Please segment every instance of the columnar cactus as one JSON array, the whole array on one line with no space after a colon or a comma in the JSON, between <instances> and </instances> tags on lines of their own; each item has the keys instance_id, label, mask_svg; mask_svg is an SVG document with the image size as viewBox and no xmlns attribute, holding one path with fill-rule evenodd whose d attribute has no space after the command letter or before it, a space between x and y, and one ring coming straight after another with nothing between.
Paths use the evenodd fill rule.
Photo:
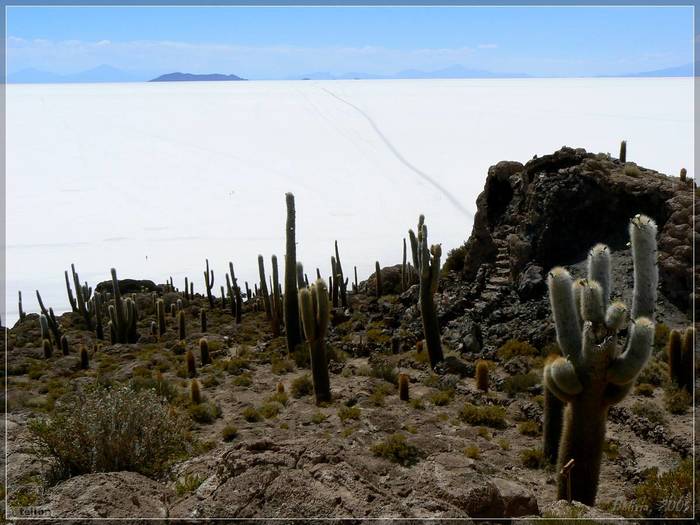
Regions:
<instances>
[{"instance_id":1,"label":"columnar cactus","mask_svg":"<svg viewBox=\"0 0 700 525\"><path fill-rule=\"evenodd\" d=\"M419 297L425 340L431 364L433 368L444 359L441 343L439 326L436 309L433 297L437 291L440 269L441 245L432 245L429 250L427 238L428 236L427 227L424 223L424 216L420 215L418 225L418 235L409 229L409 236L411 244L413 261L419 276Z\"/></svg>"},{"instance_id":2,"label":"columnar cactus","mask_svg":"<svg viewBox=\"0 0 700 525\"><path fill-rule=\"evenodd\" d=\"M695 349L695 329L692 327L688 327L685 331L682 342L681 351L681 361L683 372L681 376L681 387L686 389L689 393L693 394L694 384L694 368L693 357Z\"/></svg>"},{"instance_id":3,"label":"columnar cactus","mask_svg":"<svg viewBox=\"0 0 700 525\"><path fill-rule=\"evenodd\" d=\"M224 286L222 285L220 286L221 302L221 308L224 309L226 308L226 303ZM232 299L232 302L231 302L234 314L235 314L235 304Z\"/></svg>"},{"instance_id":4,"label":"columnar cactus","mask_svg":"<svg viewBox=\"0 0 700 525\"><path fill-rule=\"evenodd\" d=\"M196 405L201 403L202 399L201 397L201 393L198 381L196 379L192 379L191 384L191 399L192 403Z\"/></svg>"},{"instance_id":5,"label":"columnar cactus","mask_svg":"<svg viewBox=\"0 0 700 525\"><path fill-rule=\"evenodd\" d=\"M209 348L207 339L201 338L199 343L200 347L200 356L201 362L203 366L209 364L210 362Z\"/></svg>"},{"instance_id":6,"label":"columnar cactus","mask_svg":"<svg viewBox=\"0 0 700 525\"><path fill-rule=\"evenodd\" d=\"M206 268L204 272L205 284L207 296L211 308L215 307L214 306L214 299L211 292L213 288L214 284L214 273L212 269L210 272L208 259L206 259Z\"/></svg>"},{"instance_id":7,"label":"columnar cactus","mask_svg":"<svg viewBox=\"0 0 700 525\"><path fill-rule=\"evenodd\" d=\"M80 353L80 357L81 369L86 370L89 368L89 356L86 347L83 345L81 345Z\"/></svg>"},{"instance_id":8,"label":"columnar cactus","mask_svg":"<svg viewBox=\"0 0 700 525\"><path fill-rule=\"evenodd\" d=\"M138 315L135 302L130 297L123 301L121 295L116 271L113 267L111 270L114 304L109 305L108 310L112 329L113 329L116 342L121 343L135 343L138 339L137 327Z\"/></svg>"},{"instance_id":9,"label":"columnar cactus","mask_svg":"<svg viewBox=\"0 0 700 525\"><path fill-rule=\"evenodd\" d=\"M61 338L60 343L61 349L64 356L70 355L69 354L69 344L66 336L64 333Z\"/></svg>"},{"instance_id":10,"label":"columnar cactus","mask_svg":"<svg viewBox=\"0 0 700 525\"><path fill-rule=\"evenodd\" d=\"M52 357L53 348L50 340L48 339L43 339L42 344L43 351L45 359L48 359Z\"/></svg>"},{"instance_id":11,"label":"columnar cactus","mask_svg":"<svg viewBox=\"0 0 700 525\"><path fill-rule=\"evenodd\" d=\"M347 300L347 290L348 278L345 278L340 258L339 255L338 242L336 239L335 244L335 269L333 275L335 285L339 291L339 296L340 306L346 309L348 305Z\"/></svg>"},{"instance_id":12,"label":"columnar cactus","mask_svg":"<svg viewBox=\"0 0 700 525\"><path fill-rule=\"evenodd\" d=\"M179 340L182 341L186 339L186 321L184 311L179 311L177 315L178 325L178 330Z\"/></svg>"},{"instance_id":13,"label":"columnar cactus","mask_svg":"<svg viewBox=\"0 0 700 525\"><path fill-rule=\"evenodd\" d=\"M405 401L409 401L409 382L408 375L404 373L400 373L398 380L399 392L399 396L400 400Z\"/></svg>"},{"instance_id":14,"label":"columnar cactus","mask_svg":"<svg viewBox=\"0 0 700 525\"><path fill-rule=\"evenodd\" d=\"M627 145L625 140L621 141L619 158L620 162L625 163L626 161L626 145Z\"/></svg>"},{"instance_id":15,"label":"columnar cactus","mask_svg":"<svg viewBox=\"0 0 700 525\"><path fill-rule=\"evenodd\" d=\"M185 277L185 283L184 294L186 299L188 300L192 299L191 298L189 294L189 286L188 277Z\"/></svg>"},{"instance_id":16,"label":"columnar cactus","mask_svg":"<svg viewBox=\"0 0 700 525\"><path fill-rule=\"evenodd\" d=\"M375 282L376 294L377 298L382 297L382 292L383 286L381 276L381 269L380 265L377 260L375 263Z\"/></svg>"},{"instance_id":17,"label":"columnar cactus","mask_svg":"<svg viewBox=\"0 0 700 525\"><path fill-rule=\"evenodd\" d=\"M75 289L75 303L78 307L73 309L82 315L89 330L92 330L92 312L90 300L92 289L85 282L84 286L80 284L80 280L75 268L74 264L71 264L71 268ZM70 287L67 280L66 282L69 293L69 299L71 299ZM66 273L66 280L67 278L67 271Z\"/></svg>"},{"instance_id":18,"label":"columnar cactus","mask_svg":"<svg viewBox=\"0 0 700 525\"><path fill-rule=\"evenodd\" d=\"M159 333L160 336L164 335L166 330L165 307L163 299L158 299L156 303L157 306L156 311L158 323Z\"/></svg>"},{"instance_id":19,"label":"columnar cactus","mask_svg":"<svg viewBox=\"0 0 700 525\"><path fill-rule=\"evenodd\" d=\"M297 284L298 290L307 286L305 275L303 269L303 264L299 261L297 261L296 266L297 280Z\"/></svg>"},{"instance_id":20,"label":"columnar cactus","mask_svg":"<svg viewBox=\"0 0 700 525\"><path fill-rule=\"evenodd\" d=\"M289 353L294 352L297 346L303 342L300 328L300 320L298 290L301 286L298 281L299 269L296 256L296 242L295 238L296 226L295 201L293 193L285 193L287 210L286 225L286 243L284 287L284 321L286 328L287 349Z\"/></svg>"},{"instance_id":21,"label":"columnar cactus","mask_svg":"<svg viewBox=\"0 0 700 525\"><path fill-rule=\"evenodd\" d=\"M658 273L656 257L656 224L649 217L638 215L631 220L629 228L634 266L634 286L629 333L627 340L618 344L618 333L627 322L627 307L621 302L608 303L611 292L611 267L609 250L603 245L597 245L590 252L588 262L588 278L581 284L580 303L576 304L574 283L569 273L564 268L553 268L548 277L549 294L556 330L558 343L564 355L546 364L544 371L545 386L567 405L558 457L558 471L571 460L575 461L571 479L571 498L588 505L594 505L596 497L608 409L612 405L622 400L631 389L637 376L646 363L651 353L654 335L653 313L655 308ZM559 479L558 499L567 498L567 487L564 479Z\"/></svg>"},{"instance_id":22,"label":"columnar cactus","mask_svg":"<svg viewBox=\"0 0 700 525\"><path fill-rule=\"evenodd\" d=\"M205 309L201 309L200 314L201 332L205 333L206 331L207 333L207 316L206 311Z\"/></svg>"},{"instance_id":23,"label":"columnar cactus","mask_svg":"<svg viewBox=\"0 0 700 525\"><path fill-rule=\"evenodd\" d=\"M187 367L188 377L192 378L196 377L196 367L194 355L189 348L186 353L186 358L185 356Z\"/></svg>"},{"instance_id":24,"label":"columnar cactus","mask_svg":"<svg viewBox=\"0 0 700 525\"><path fill-rule=\"evenodd\" d=\"M230 280L227 273L226 281L231 302L231 308L237 324L242 323L242 313L243 303L241 295L241 291L236 278L232 262L229 262Z\"/></svg>"},{"instance_id":25,"label":"columnar cactus","mask_svg":"<svg viewBox=\"0 0 700 525\"><path fill-rule=\"evenodd\" d=\"M682 168L680 171L680 175L679 175L681 183L685 183L687 179L687 172L686 168Z\"/></svg>"},{"instance_id":26,"label":"columnar cactus","mask_svg":"<svg viewBox=\"0 0 700 525\"><path fill-rule=\"evenodd\" d=\"M22 299L22 295L21 291L18 291L18 306L19 318L20 320L24 320L26 315L24 311L23 312Z\"/></svg>"},{"instance_id":27,"label":"columnar cactus","mask_svg":"<svg viewBox=\"0 0 700 525\"><path fill-rule=\"evenodd\" d=\"M279 281L277 257L273 254L272 259L272 284L271 286L272 290L270 296L270 302L272 326L273 335L276 337L281 334L281 326L283 310L279 289Z\"/></svg>"},{"instance_id":28,"label":"columnar cactus","mask_svg":"<svg viewBox=\"0 0 700 525\"><path fill-rule=\"evenodd\" d=\"M489 387L489 371L487 362L483 360L479 360L476 365L475 375L476 385L478 389L484 392L487 392Z\"/></svg>"},{"instance_id":29,"label":"columnar cactus","mask_svg":"<svg viewBox=\"0 0 700 525\"><path fill-rule=\"evenodd\" d=\"M51 332L53 336L53 340L55 344L58 344L60 340L62 334L59 325L52 308L46 309L43 303L42 299L38 290L36 290L36 294L37 298L40 308L41 312L46 318L47 327ZM48 332L47 335L48 338Z\"/></svg>"},{"instance_id":30,"label":"columnar cactus","mask_svg":"<svg viewBox=\"0 0 700 525\"><path fill-rule=\"evenodd\" d=\"M326 347L325 341L328 329L330 316L330 307L327 285L322 279L318 279L314 284L299 291L299 297L300 309L304 332L310 353L316 405L331 400Z\"/></svg>"},{"instance_id":31,"label":"columnar cactus","mask_svg":"<svg viewBox=\"0 0 700 525\"><path fill-rule=\"evenodd\" d=\"M682 338L681 333L677 330L672 330L669 335L667 346L667 354L669 369L669 376L672 382L674 382L679 386L681 386L683 382L682 357Z\"/></svg>"},{"instance_id":32,"label":"columnar cactus","mask_svg":"<svg viewBox=\"0 0 700 525\"><path fill-rule=\"evenodd\" d=\"M65 283L66 287L70 305L73 312L78 312L77 304L72 292L70 281L67 269L64 273Z\"/></svg>"},{"instance_id":33,"label":"columnar cactus","mask_svg":"<svg viewBox=\"0 0 700 525\"><path fill-rule=\"evenodd\" d=\"M545 385L543 389L543 453L546 460L551 464L556 464L563 423L563 419L564 403L557 397ZM547 359L547 364L557 359L560 354L551 354Z\"/></svg>"},{"instance_id":34,"label":"columnar cactus","mask_svg":"<svg viewBox=\"0 0 700 525\"><path fill-rule=\"evenodd\" d=\"M258 255L258 262L260 282L260 286L259 291L262 296L266 315L268 319L272 319L272 315L270 301L270 296L268 290L266 279L264 264L264 259L262 255Z\"/></svg>"},{"instance_id":35,"label":"columnar cactus","mask_svg":"<svg viewBox=\"0 0 700 525\"><path fill-rule=\"evenodd\" d=\"M97 339L104 340L103 317L103 297L102 293L95 292L92 298L92 308L95 314L95 330Z\"/></svg>"},{"instance_id":36,"label":"columnar cactus","mask_svg":"<svg viewBox=\"0 0 700 525\"><path fill-rule=\"evenodd\" d=\"M408 287L408 281L409 283L407 272L407 249L406 240L404 236L403 241L403 253L401 271L401 288L404 292Z\"/></svg>"},{"instance_id":37,"label":"columnar cactus","mask_svg":"<svg viewBox=\"0 0 700 525\"><path fill-rule=\"evenodd\" d=\"M357 268L358 267L354 266L354 284L353 286L354 290L353 290L356 294L359 290L358 278L357 273Z\"/></svg>"}]
</instances>

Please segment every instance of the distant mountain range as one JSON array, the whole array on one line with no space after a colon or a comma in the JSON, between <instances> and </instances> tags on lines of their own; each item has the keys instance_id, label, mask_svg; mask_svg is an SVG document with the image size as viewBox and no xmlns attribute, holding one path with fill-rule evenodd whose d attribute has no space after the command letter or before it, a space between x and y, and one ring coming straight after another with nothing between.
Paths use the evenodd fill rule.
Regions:
<instances>
[{"instance_id":1,"label":"distant mountain range","mask_svg":"<svg viewBox=\"0 0 700 525\"><path fill-rule=\"evenodd\" d=\"M7 83L94 83L192 81L239 81L247 79L231 74L196 74L176 72L157 76L153 73L128 71L121 70L108 65L102 65L89 70L71 74L59 74L33 69L26 69L9 74L7 78ZM460 79L539 78L543 76L524 73L498 72L476 69L470 69L460 65L454 65L446 68L430 71L411 69L400 71L394 74L383 75L358 72L350 72L342 74L334 74L327 72L314 72L303 75L287 77L287 80L332 80L355 79ZM623 77L693 77L693 63L680 66L650 71L612 75L597 75L604 78ZM700 72L700 63L696 63L696 71Z\"/></svg>"},{"instance_id":2,"label":"distant mountain range","mask_svg":"<svg viewBox=\"0 0 700 525\"><path fill-rule=\"evenodd\" d=\"M175 72L173 73L165 74L151 80L148 82L170 82L193 81L240 81L247 80L236 75L231 74L227 75L223 74L193 74L187 73Z\"/></svg>"}]
</instances>

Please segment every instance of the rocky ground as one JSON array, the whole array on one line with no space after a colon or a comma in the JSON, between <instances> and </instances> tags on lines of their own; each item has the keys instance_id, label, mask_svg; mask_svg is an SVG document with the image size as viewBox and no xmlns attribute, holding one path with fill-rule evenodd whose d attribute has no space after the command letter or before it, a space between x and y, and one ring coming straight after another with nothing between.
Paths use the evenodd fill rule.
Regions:
<instances>
[{"instance_id":1,"label":"rocky ground","mask_svg":"<svg viewBox=\"0 0 700 525\"><path fill-rule=\"evenodd\" d=\"M182 298L187 322L187 338L179 344L176 319L169 317L165 336L149 336L154 314L151 293L137 294L140 341L132 345L97 341L76 312L59 316L72 352L44 359L37 314L30 314L9 330L7 342L7 493L11 518L30 515L47 518L228 517L348 517L491 518L514 517L650 517L650 511L641 507L637 487L649 483L650 469L672 473L693 451L693 406L675 415L667 410L668 373L664 349L666 328L685 328L689 323L687 313L695 299L687 247L696 241L689 207L693 193L690 185L604 156L566 149L527 164L501 163L490 170L472 235L464 248L449 256L436 298L446 361L432 372L424 349L416 285L402 292L398 267L382 268L383 295L377 299L374 275L349 296L349 308L334 310L329 338L332 402L317 407L304 379L311 375L303 353L287 354L284 335L275 337L265 313L255 301L247 301L240 325L226 308L211 307L203 296L188 301L177 293L160 293L167 307ZM652 359L638 380L639 387L611 410L596 509L556 501L556 472L541 455L542 365L555 340L543 279L552 264L566 264L574 274L584 273L586 248L600 240L613 246L614 294L628 300L632 286L631 259L623 235L628 219L640 211L653 215L660 225L661 292L657 318L658 341ZM85 474L52 484L46 481L49 466L33 453L28 421L50 415L69 393L90 383L147 383L155 378L172 386L172 409L188 417L192 437L188 452L154 480L130 471ZM191 348L198 362L197 376L210 417L192 411L184 350ZM476 388L473 371L478 358L490 361L490 388L486 393ZM396 374L408 374L410 402L398 400ZM199 339L206 337L214 363L200 366ZM82 343L90 350L90 369L81 370L78 349ZM200 309L208 309L208 331L201 332ZM683 508L666 516L689 516L692 509ZM608 218L590 216L592 209Z\"/></svg>"}]
</instances>

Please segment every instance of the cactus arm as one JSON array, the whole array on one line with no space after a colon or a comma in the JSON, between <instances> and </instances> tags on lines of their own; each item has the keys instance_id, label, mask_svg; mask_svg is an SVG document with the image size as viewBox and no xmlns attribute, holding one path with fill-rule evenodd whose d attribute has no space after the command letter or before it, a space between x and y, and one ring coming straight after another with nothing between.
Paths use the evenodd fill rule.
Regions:
<instances>
[{"instance_id":1,"label":"cactus arm","mask_svg":"<svg viewBox=\"0 0 700 525\"><path fill-rule=\"evenodd\" d=\"M578 322L578 315L572 285L572 279L568 271L558 266L550 271L548 279L549 296L555 322L558 343L563 352L572 362L576 363L580 357L581 337L581 328Z\"/></svg>"},{"instance_id":2,"label":"cactus arm","mask_svg":"<svg viewBox=\"0 0 700 525\"><path fill-rule=\"evenodd\" d=\"M617 385L623 385L634 380L638 374L646 364L651 354L654 335L654 326L653 322L646 318L638 318L632 325L628 346L626 351L612 361L607 374L608 381Z\"/></svg>"},{"instance_id":3,"label":"cactus arm","mask_svg":"<svg viewBox=\"0 0 700 525\"><path fill-rule=\"evenodd\" d=\"M312 294L309 288L306 288L299 290L299 299L302 322L305 336L308 341L314 341L316 338L316 323L315 319Z\"/></svg>"},{"instance_id":4,"label":"cactus arm","mask_svg":"<svg viewBox=\"0 0 700 525\"><path fill-rule=\"evenodd\" d=\"M597 282L601 288L603 305L607 305L610 301L611 287L611 267L610 250L605 244L597 244L590 250L588 258L588 280Z\"/></svg>"},{"instance_id":5,"label":"cactus arm","mask_svg":"<svg viewBox=\"0 0 700 525\"><path fill-rule=\"evenodd\" d=\"M570 361L560 356L548 365L548 376L555 385L557 389L569 396L574 396L580 393L583 389L576 372L574 365Z\"/></svg>"},{"instance_id":6,"label":"cactus arm","mask_svg":"<svg viewBox=\"0 0 700 525\"><path fill-rule=\"evenodd\" d=\"M561 389L553 379L551 373L551 366L547 365L544 370L543 379L545 388L551 392L554 396L560 400L565 403L571 402L574 398L574 396L566 393Z\"/></svg>"},{"instance_id":7,"label":"cactus arm","mask_svg":"<svg viewBox=\"0 0 700 525\"><path fill-rule=\"evenodd\" d=\"M582 291L586 281L585 279L576 279L572 284L572 288L574 297L575 307L578 325L581 327L583 326L583 320L581 314Z\"/></svg>"},{"instance_id":8,"label":"cactus arm","mask_svg":"<svg viewBox=\"0 0 700 525\"><path fill-rule=\"evenodd\" d=\"M441 245L432 245L430 251L432 255L431 270L431 293L434 294L437 292L440 270L440 261L442 252L441 249Z\"/></svg>"},{"instance_id":9,"label":"cactus arm","mask_svg":"<svg viewBox=\"0 0 700 525\"><path fill-rule=\"evenodd\" d=\"M70 304L73 312L77 312L77 304L75 299L73 295L67 271L64 271L64 274L67 292Z\"/></svg>"},{"instance_id":10,"label":"cactus arm","mask_svg":"<svg viewBox=\"0 0 700 525\"><path fill-rule=\"evenodd\" d=\"M627 321L627 308L624 303L617 301L609 305L606 313L605 324L607 328L615 332L619 331L624 326Z\"/></svg>"},{"instance_id":11,"label":"cactus arm","mask_svg":"<svg viewBox=\"0 0 700 525\"><path fill-rule=\"evenodd\" d=\"M587 281L581 291L581 315L584 321L589 321L598 324L603 324L605 317L605 309L603 301L603 290L600 284L595 281Z\"/></svg>"},{"instance_id":12,"label":"cactus arm","mask_svg":"<svg viewBox=\"0 0 700 525\"><path fill-rule=\"evenodd\" d=\"M419 269L418 260L418 241L415 232L410 228L408 232L411 248L412 257L414 268Z\"/></svg>"},{"instance_id":13,"label":"cactus arm","mask_svg":"<svg viewBox=\"0 0 700 525\"><path fill-rule=\"evenodd\" d=\"M658 228L652 219L643 215L637 215L632 220L629 227L634 267L634 285L631 315L633 319L641 317L653 318L657 296L658 276L656 232Z\"/></svg>"}]
</instances>

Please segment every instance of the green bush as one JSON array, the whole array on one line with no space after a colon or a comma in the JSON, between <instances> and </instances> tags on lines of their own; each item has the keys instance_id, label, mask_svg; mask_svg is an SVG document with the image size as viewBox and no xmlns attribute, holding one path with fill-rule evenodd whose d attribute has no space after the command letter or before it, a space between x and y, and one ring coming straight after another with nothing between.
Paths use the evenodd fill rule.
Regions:
<instances>
[{"instance_id":1,"label":"green bush","mask_svg":"<svg viewBox=\"0 0 700 525\"><path fill-rule=\"evenodd\" d=\"M313 383L309 375L305 374L294 379L291 384L291 392L293 397L298 398L309 395L313 394Z\"/></svg>"},{"instance_id":2,"label":"green bush","mask_svg":"<svg viewBox=\"0 0 700 525\"><path fill-rule=\"evenodd\" d=\"M650 401L638 401L632 405L631 409L634 414L638 416L647 418L651 422L658 425L662 425L666 423L666 417L662 409L652 402Z\"/></svg>"},{"instance_id":3,"label":"green bush","mask_svg":"<svg viewBox=\"0 0 700 525\"><path fill-rule=\"evenodd\" d=\"M175 487L176 495L181 496L194 492L203 482L205 478L200 478L200 476L196 474L191 474L187 473L183 479L177 481Z\"/></svg>"},{"instance_id":4,"label":"green bush","mask_svg":"<svg viewBox=\"0 0 700 525\"><path fill-rule=\"evenodd\" d=\"M311 422L318 425L325 421L327 418L327 416L321 412L317 412L311 416Z\"/></svg>"},{"instance_id":5,"label":"green bush","mask_svg":"<svg viewBox=\"0 0 700 525\"><path fill-rule=\"evenodd\" d=\"M338 416L343 424L348 420L355 420L360 419L361 411L358 407L354 406L351 407L343 406L338 409Z\"/></svg>"},{"instance_id":6,"label":"green bush","mask_svg":"<svg viewBox=\"0 0 700 525\"><path fill-rule=\"evenodd\" d=\"M541 382L541 377L533 371L525 374L517 374L506 378L503 383L503 391L510 395L514 395L517 393L525 391Z\"/></svg>"},{"instance_id":7,"label":"green bush","mask_svg":"<svg viewBox=\"0 0 700 525\"><path fill-rule=\"evenodd\" d=\"M229 373L233 375L238 375L251 368L248 360L243 358L238 357L234 357L227 360L222 363L225 370Z\"/></svg>"},{"instance_id":8,"label":"green bush","mask_svg":"<svg viewBox=\"0 0 700 525\"><path fill-rule=\"evenodd\" d=\"M459 412L459 418L463 421L472 425L479 426L485 426L493 428L502 429L507 426L505 419L505 408L498 406L477 406L470 403L466 403Z\"/></svg>"},{"instance_id":9,"label":"green bush","mask_svg":"<svg viewBox=\"0 0 700 525\"><path fill-rule=\"evenodd\" d=\"M464 267L465 258L467 253L466 243L449 251L448 253L441 271L445 274L451 271L461 273Z\"/></svg>"},{"instance_id":10,"label":"green bush","mask_svg":"<svg viewBox=\"0 0 700 525\"><path fill-rule=\"evenodd\" d=\"M280 403L274 402L266 402L261 405L258 411L263 418L268 419L278 416L281 411L283 407Z\"/></svg>"},{"instance_id":11,"label":"green bush","mask_svg":"<svg viewBox=\"0 0 700 525\"><path fill-rule=\"evenodd\" d=\"M670 413L680 415L678 414L683 414L692 406L692 397L685 389L679 388L675 385L671 385L665 389L664 396L664 403L666 408Z\"/></svg>"},{"instance_id":12,"label":"green bush","mask_svg":"<svg viewBox=\"0 0 700 525\"><path fill-rule=\"evenodd\" d=\"M526 421L518 424L518 430L521 434L532 437L541 435L540 425L534 421Z\"/></svg>"},{"instance_id":13,"label":"green bush","mask_svg":"<svg viewBox=\"0 0 700 525\"><path fill-rule=\"evenodd\" d=\"M37 419L30 421L28 427L33 439L33 449L36 454L48 460L51 466L50 481L58 481L77 475L95 472L132 471L149 476L156 476L164 472L172 460L185 454L190 448L186 421L170 410L169 406L152 390L148 389L136 391L126 385L110 388L92 387L66 398L64 402L56 406L55 412L49 419Z\"/></svg>"},{"instance_id":14,"label":"green bush","mask_svg":"<svg viewBox=\"0 0 700 525\"><path fill-rule=\"evenodd\" d=\"M691 457L682 461L674 468L659 476L656 466L648 472L644 481L635 487L635 507L643 509L643 517L658 518L679 518L692 516L693 512L692 506L693 500L693 461Z\"/></svg>"},{"instance_id":15,"label":"green bush","mask_svg":"<svg viewBox=\"0 0 700 525\"><path fill-rule=\"evenodd\" d=\"M226 442L230 442L238 436L238 431L237 427L232 424L227 424L222 430L222 439Z\"/></svg>"},{"instance_id":16,"label":"green bush","mask_svg":"<svg viewBox=\"0 0 700 525\"><path fill-rule=\"evenodd\" d=\"M257 422L261 420L261 416L258 411L253 407L247 407L242 411L242 415L245 420L249 422Z\"/></svg>"},{"instance_id":17,"label":"green bush","mask_svg":"<svg viewBox=\"0 0 700 525\"><path fill-rule=\"evenodd\" d=\"M512 339L505 343L497 350L497 354L501 360L506 361L516 356L537 356L539 353L535 347L526 342Z\"/></svg>"},{"instance_id":18,"label":"green bush","mask_svg":"<svg viewBox=\"0 0 700 525\"><path fill-rule=\"evenodd\" d=\"M434 393L429 396L429 400L436 406L445 406L449 404L454 396L454 390L450 389L446 390L441 390Z\"/></svg>"},{"instance_id":19,"label":"green bush","mask_svg":"<svg viewBox=\"0 0 700 525\"><path fill-rule=\"evenodd\" d=\"M389 436L383 441L375 444L371 448L374 455L405 466L411 466L418 462L421 454L418 448L406 441L406 437L402 434L396 433Z\"/></svg>"},{"instance_id":20,"label":"green bush","mask_svg":"<svg viewBox=\"0 0 700 525\"><path fill-rule=\"evenodd\" d=\"M202 403L191 404L188 409L191 418L198 423L206 424L214 422L221 414L221 410L219 406L209 402L200 402Z\"/></svg>"},{"instance_id":21,"label":"green bush","mask_svg":"<svg viewBox=\"0 0 700 525\"><path fill-rule=\"evenodd\" d=\"M662 385L668 376L668 365L663 361L655 357L652 357L640 373L637 379L637 384L647 383L656 386Z\"/></svg>"},{"instance_id":22,"label":"green bush","mask_svg":"<svg viewBox=\"0 0 700 525\"><path fill-rule=\"evenodd\" d=\"M248 387L252 385L252 378L250 373L244 373L239 375L235 378L233 382L235 386Z\"/></svg>"},{"instance_id":23,"label":"green bush","mask_svg":"<svg viewBox=\"0 0 700 525\"><path fill-rule=\"evenodd\" d=\"M290 359L284 359L277 357L272 357L271 368L272 373L278 375L282 375L293 371L295 366L294 362Z\"/></svg>"},{"instance_id":24,"label":"green bush","mask_svg":"<svg viewBox=\"0 0 700 525\"><path fill-rule=\"evenodd\" d=\"M655 386L648 383L641 383L635 387L635 392L639 395L646 397L653 397Z\"/></svg>"},{"instance_id":25,"label":"green bush","mask_svg":"<svg viewBox=\"0 0 700 525\"><path fill-rule=\"evenodd\" d=\"M480 451L479 447L475 445L470 445L472 446L467 446L464 450L465 455L469 458L474 459L478 459L480 456Z\"/></svg>"},{"instance_id":26,"label":"green bush","mask_svg":"<svg viewBox=\"0 0 700 525\"><path fill-rule=\"evenodd\" d=\"M522 464L527 468L534 469L538 469L544 467L545 463L545 460L543 452L541 449L526 449L521 452L520 456Z\"/></svg>"}]
</instances>

